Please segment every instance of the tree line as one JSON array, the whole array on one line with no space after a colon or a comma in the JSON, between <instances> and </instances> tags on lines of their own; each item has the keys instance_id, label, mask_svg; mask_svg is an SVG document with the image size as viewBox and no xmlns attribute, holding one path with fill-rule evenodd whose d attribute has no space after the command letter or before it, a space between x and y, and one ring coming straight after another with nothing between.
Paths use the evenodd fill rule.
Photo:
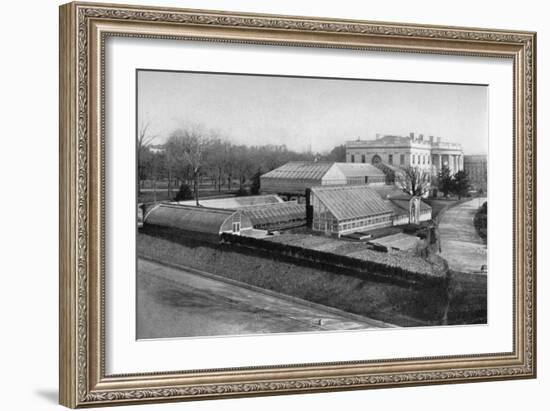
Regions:
<instances>
[{"instance_id":1,"label":"tree line","mask_svg":"<svg viewBox=\"0 0 550 411\"><path fill-rule=\"evenodd\" d=\"M447 197L451 194L458 196L460 198L466 196L471 188L470 180L466 171L462 170L452 174L450 170L447 166L443 166L439 172L436 179L432 178L431 174L418 167L410 167L403 169L401 173L397 176L396 181L397 186L404 192L412 196L423 197L435 187Z\"/></svg>"},{"instance_id":2,"label":"tree line","mask_svg":"<svg viewBox=\"0 0 550 411\"><path fill-rule=\"evenodd\" d=\"M139 128L137 144L138 176L138 188L142 188L145 181L164 181L167 185L168 194L171 198L175 190L181 189L184 185L192 188L192 195L198 203L200 185L207 185L220 192L224 190L259 191L259 176L290 161L311 161L315 160L334 161L345 161L345 146L337 146L330 152L322 154L289 150L285 145L275 145L271 144L251 146L240 144L234 144L212 131L206 131L200 127L179 128L172 131L163 145L156 151L152 146L155 136L149 135L147 123Z\"/></svg>"}]
</instances>

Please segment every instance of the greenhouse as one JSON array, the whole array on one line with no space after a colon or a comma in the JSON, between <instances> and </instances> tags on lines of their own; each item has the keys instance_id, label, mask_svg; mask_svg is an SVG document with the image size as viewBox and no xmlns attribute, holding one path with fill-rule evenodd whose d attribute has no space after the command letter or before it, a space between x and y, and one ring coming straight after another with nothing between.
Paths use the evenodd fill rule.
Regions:
<instances>
[{"instance_id":1,"label":"greenhouse","mask_svg":"<svg viewBox=\"0 0 550 411\"><path fill-rule=\"evenodd\" d=\"M258 229L273 230L287 229L294 227L302 226L306 224L306 208L304 204L299 204L296 202L291 201L289 202L249 207L243 210L243 214L250 219L254 227Z\"/></svg>"},{"instance_id":2,"label":"greenhouse","mask_svg":"<svg viewBox=\"0 0 550 411\"><path fill-rule=\"evenodd\" d=\"M313 211L311 225L313 230L333 233L339 235L388 226L392 225L393 209L382 199L378 193L367 186L355 186L322 187L312 187L310 194L309 202Z\"/></svg>"},{"instance_id":3,"label":"greenhouse","mask_svg":"<svg viewBox=\"0 0 550 411\"><path fill-rule=\"evenodd\" d=\"M384 184L386 180L385 174L377 168L369 164L356 164L336 162L327 162L304 161L300 162L290 162L261 176L261 189L262 193L276 193L284 195L299 195L304 196L306 189L316 186L349 185Z\"/></svg>"},{"instance_id":4,"label":"greenhouse","mask_svg":"<svg viewBox=\"0 0 550 411\"><path fill-rule=\"evenodd\" d=\"M201 207L186 206L174 204L159 204L148 212L144 219L145 226L149 229L156 228L157 230L190 237L190 238L214 241L218 241L222 233L232 233L238 235L244 230L249 230L253 228L250 218L246 216L241 212L237 210L229 210Z\"/></svg>"}]
</instances>

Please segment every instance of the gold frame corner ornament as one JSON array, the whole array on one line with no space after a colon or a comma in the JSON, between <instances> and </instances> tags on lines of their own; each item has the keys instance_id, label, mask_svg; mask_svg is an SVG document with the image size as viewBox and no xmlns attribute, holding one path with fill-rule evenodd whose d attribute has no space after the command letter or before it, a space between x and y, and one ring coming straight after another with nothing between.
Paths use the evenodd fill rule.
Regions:
<instances>
[{"instance_id":1,"label":"gold frame corner ornament","mask_svg":"<svg viewBox=\"0 0 550 411\"><path fill-rule=\"evenodd\" d=\"M536 33L529 32L301 17L84 3L71 3L60 6L60 285L60 403L71 408L157 401L207 399L259 395L482 381L517 378L534 378L536 374L536 80ZM514 313L513 352L454 357L421 358L345 363L309 364L224 370L109 376L104 373L103 260L104 225L103 212L103 86L104 40L110 36L203 40L271 45L346 48L406 52L500 57L512 59L514 64Z\"/></svg>"}]
</instances>

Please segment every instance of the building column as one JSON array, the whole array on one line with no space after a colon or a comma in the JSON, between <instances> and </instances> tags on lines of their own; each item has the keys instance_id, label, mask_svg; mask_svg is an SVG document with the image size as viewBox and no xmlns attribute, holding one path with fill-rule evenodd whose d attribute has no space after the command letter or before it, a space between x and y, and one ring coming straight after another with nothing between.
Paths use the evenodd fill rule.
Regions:
<instances>
[{"instance_id":1,"label":"building column","mask_svg":"<svg viewBox=\"0 0 550 411\"><path fill-rule=\"evenodd\" d=\"M441 170L442 168L442 156L440 153L438 156L438 169Z\"/></svg>"}]
</instances>

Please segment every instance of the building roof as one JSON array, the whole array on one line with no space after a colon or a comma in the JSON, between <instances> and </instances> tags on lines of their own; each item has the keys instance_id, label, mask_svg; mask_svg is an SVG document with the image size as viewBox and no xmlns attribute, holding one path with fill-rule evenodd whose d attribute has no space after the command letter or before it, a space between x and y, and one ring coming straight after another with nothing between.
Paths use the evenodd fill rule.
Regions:
<instances>
[{"instance_id":1,"label":"building roof","mask_svg":"<svg viewBox=\"0 0 550 411\"><path fill-rule=\"evenodd\" d=\"M219 234L225 222L239 211L218 209L212 208L187 206L175 204L160 204L148 213L144 220L146 224L179 229L183 230L209 234ZM247 224L241 224L242 227L251 226L249 220Z\"/></svg>"},{"instance_id":2,"label":"building roof","mask_svg":"<svg viewBox=\"0 0 550 411\"><path fill-rule=\"evenodd\" d=\"M261 176L261 178L298 179L321 179L329 170L334 164L334 162L328 162L298 161L289 162Z\"/></svg>"},{"instance_id":3,"label":"building roof","mask_svg":"<svg viewBox=\"0 0 550 411\"><path fill-rule=\"evenodd\" d=\"M402 233L398 233L382 237L369 241L370 244L374 244L379 245L385 247L389 249L391 248L401 250L408 250L416 247L419 241L419 238L413 235Z\"/></svg>"},{"instance_id":4,"label":"building roof","mask_svg":"<svg viewBox=\"0 0 550 411\"><path fill-rule=\"evenodd\" d=\"M334 186L312 187L311 191L330 211L338 220L344 220L353 219L389 213L393 212L392 208L381 198L379 194L368 186L358 185L354 186Z\"/></svg>"},{"instance_id":5,"label":"building roof","mask_svg":"<svg viewBox=\"0 0 550 411\"><path fill-rule=\"evenodd\" d=\"M281 203L249 207L243 210L243 214L250 218L253 225L259 225L289 221L302 219L306 219L306 211L305 204L299 204L296 202L285 202Z\"/></svg>"},{"instance_id":6,"label":"building roof","mask_svg":"<svg viewBox=\"0 0 550 411\"><path fill-rule=\"evenodd\" d=\"M363 140L360 139L346 142L346 146L352 148L360 146L381 145L379 144L390 145L394 145L396 144L409 146L412 140L409 136L405 137L396 135L385 135L383 136L379 136L375 139Z\"/></svg>"},{"instance_id":7,"label":"building roof","mask_svg":"<svg viewBox=\"0 0 550 411\"><path fill-rule=\"evenodd\" d=\"M392 184L390 185L374 186L370 187L377 192L383 199L398 198L410 198L410 196L402 191L398 186Z\"/></svg>"},{"instance_id":8,"label":"building roof","mask_svg":"<svg viewBox=\"0 0 550 411\"><path fill-rule=\"evenodd\" d=\"M320 180L327 174L330 169L334 167L342 173L347 178L351 177L374 176L384 177L384 173L382 171L370 164L362 163L328 162L300 161L302 162L289 162L267 173L262 175L262 178L296 179L313 180Z\"/></svg>"},{"instance_id":9,"label":"building roof","mask_svg":"<svg viewBox=\"0 0 550 411\"><path fill-rule=\"evenodd\" d=\"M413 146L428 149L441 150L446 151L451 150L462 151L462 147L461 144L457 143L442 141L440 137L434 139L433 136L424 136L422 133L415 136L413 132L409 136L389 135L379 136L375 139L347 141L346 146L347 149L369 148L382 147L390 147L395 146L408 147Z\"/></svg>"},{"instance_id":10,"label":"building roof","mask_svg":"<svg viewBox=\"0 0 550 411\"><path fill-rule=\"evenodd\" d=\"M238 197L229 197L208 199L199 200L200 205L204 207L209 207L227 209L239 209L259 205L282 203L283 199L274 194L272 195L244 196ZM195 206L195 200L190 200L186 201L181 201L177 204Z\"/></svg>"},{"instance_id":11,"label":"building roof","mask_svg":"<svg viewBox=\"0 0 550 411\"><path fill-rule=\"evenodd\" d=\"M346 177L378 176L383 177L385 176L384 172L371 164L363 163L342 163L338 162L340 163L335 163L338 168L343 172Z\"/></svg>"},{"instance_id":12,"label":"building roof","mask_svg":"<svg viewBox=\"0 0 550 411\"><path fill-rule=\"evenodd\" d=\"M384 135L373 141L392 143L393 144L405 144L411 141L412 141L410 137L411 136L407 136L391 135Z\"/></svg>"},{"instance_id":13,"label":"building roof","mask_svg":"<svg viewBox=\"0 0 550 411\"><path fill-rule=\"evenodd\" d=\"M403 174L404 172L403 168L388 163L382 162L381 162L376 165L382 168L384 168L384 167L395 173L399 174Z\"/></svg>"}]
</instances>

